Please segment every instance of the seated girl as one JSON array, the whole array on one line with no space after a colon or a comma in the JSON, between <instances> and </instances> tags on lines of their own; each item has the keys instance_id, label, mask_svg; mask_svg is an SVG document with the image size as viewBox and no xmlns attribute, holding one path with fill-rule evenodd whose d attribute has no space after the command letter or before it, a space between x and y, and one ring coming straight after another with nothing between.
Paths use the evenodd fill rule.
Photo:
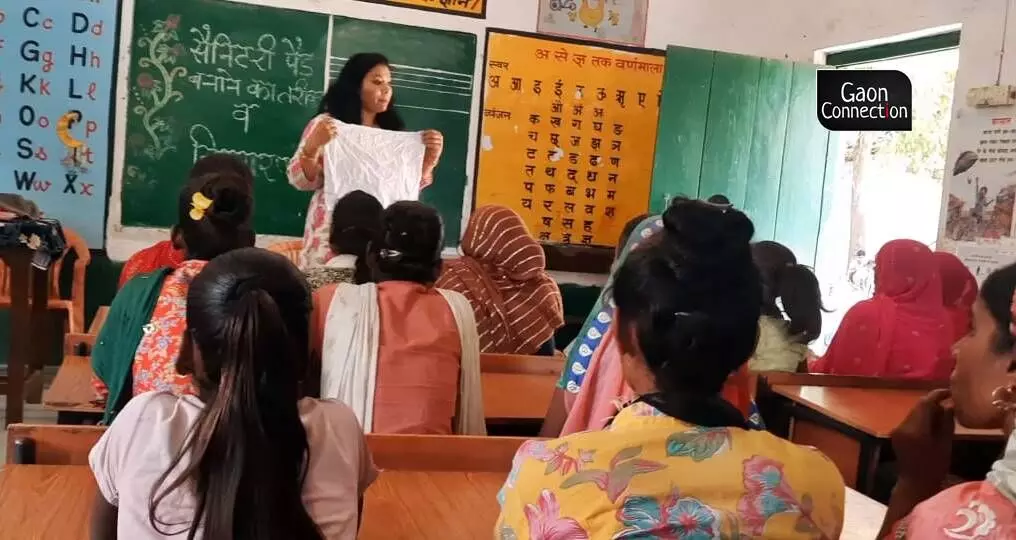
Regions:
<instances>
[{"instance_id":1,"label":"seated girl","mask_svg":"<svg viewBox=\"0 0 1016 540\"><path fill-rule=\"evenodd\" d=\"M720 395L729 376L743 367L754 351L760 313L761 282L748 245L754 230L750 220L738 210L680 198L663 214L663 230L630 254L614 277L612 288L623 377L639 397L622 409L605 430L576 433L556 440L527 442L520 448L499 498L502 509L495 529L500 538L536 539L541 531L555 530L560 538L679 538L795 538L807 530L809 537L839 538L843 517L845 486L835 465L816 450L795 445L764 431L749 430L746 417Z\"/></svg>"},{"instance_id":2,"label":"seated girl","mask_svg":"<svg viewBox=\"0 0 1016 540\"><path fill-rule=\"evenodd\" d=\"M778 371L795 372L802 368L806 371L805 361L808 355L808 344L820 337L822 325L822 313L821 290L817 277L808 267L798 264L793 252L787 247L773 241L761 241L752 245L753 257L763 278L763 302L758 345L749 363L751 371Z\"/></svg>"},{"instance_id":3,"label":"seated girl","mask_svg":"<svg viewBox=\"0 0 1016 540\"><path fill-rule=\"evenodd\" d=\"M474 210L462 240L460 257L446 263L436 287L461 293L469 300L476 318L482 352L550 356L555 353L554 332L564 324L562 297L557 284L547 273L543 249L530 235L522 219L512 210L499 206L486 206Z\"/></svg>"},{"instance_id":4,"label":"seated girl","mask_svg":"<svg viewBox=\"0 0 1016 540\"><path fill-rule=\"evenodd\" d=\"M953 340L951 323L943 305L941 279L933 254L925 245L913 240L895 240L888 243L878 252L875 262L875 293L873 298L860 302L849 309L823 357L809 362L811 372L843 375L941 380L949 379L954 363L951 351Z\"/></svg>"},{"instance_id":5,"label":"seated girl","mask_svg":"<svg viewBox=\"0 0 1016 540\"><path fill-rule=\"evenodd\" d=\"M972 307L978 295L978 285L975 277L965 264L957 257L951 253L945 252L934 252L934 256L941 277L942 287L943 303L950 318L953 341L958 341L970 331L972 317Z\"/></svg>"},{"instance_id":6,"label":"seated girl","mask_svg":"<svg viewBox=\"0 0 1016 540\"><path fill-rule=\"evenodd\" d=\"M622 356L617 331L618 325L614 303L609 296L620 264L662 230L664 225L660 216L646 218L624 236L625 242L599 300L575 342L567 353L567 363L558 384L560 390L554 395L540 433L541 437L555 437L583 431L602 429L617 411L619 405L635 394L623 377L620 361ZM753 427L761 427L762 422L752 399L752 381L746 365L728 378L721 394L748 418Z\"/></svg>"},{"instance_id":7,"label":"seated girl","mask_svg":"<svg viewBox=\"0 0 1016 540\"><path fill-rule=\"evenodd\" d=\"M122 288L129 280L138 275L155 271L162 268L177 269L186 259L186 251L181 247L178 235L179 231L175 227L171 232L171 239L159 242L154 245L139 251L129 258L121 271L118 288ZM211 154L197 160L188 175L192 178L220 171L229 171L235 173L242 181L249 193L253 194L253 177L250 170L244 163L234 156L226 154Z\"/></svg>"},{"instance_id":8,"label":"seated girl","mask_svg":"<svg viewBox=\"0 0 1016 540\"><path fill-rule=\"evenodd\" d=\"M332 256L324 265L307 270L307 279L313 291L325 285L337 283L350 283L361 284L371 280L371 272L367 264L367 250L371 243L377 240L380 233L382 217L384 209L376 198L362 190L355 190L340 198L334 206L329 235L329 245Z\"/></svg>"},{"instance_id":9,"label":"seated girl","mask_svg":"<svg viewBox=\"0 0 1016 540\"><path fill-rule=\"evenodd\" d=\"M433 287L440 272L444 230L440 216L435 209L418 202L397 202L385 210L380 241L373 243L368 256L376 283L327 285L314 294L314 327L313 348L320 359L320 397L338 399L351 407L367 432L431 434L485 434L479 370L479 345L473 313L468 301L460 294Z\"/></svg>"},{"instance_id":10,"label":"seated girl","mask_svg":"<svg viewBox=\"0 0 1016 540\"><path fill-rule=\"evenodd\" d=\"M195 394L191 378L176 373L175 364L182 343L187 291L190 283L211 258L232 250L254 245L255 235L251 227L252 200L244 177L227 168L192 177L179 195L176 237L187 254L186 260L176 269L165 268L133 278L122 288L112 302L109 315L98 337L91 359L93 370L98 379L95 385L100 398L105 398L104 422L108 423L132 396L153 390L168 391L177 394Z\"/></svg>"},{"instance_id":11,"label":"seated girl","mask_svg":"<svg viewBox=\"0 0 1016 540\"><path fill-rule=\"evenodd\" d=\"M99 491L92 514L92 538L162 539L166 537L224 539L286 538L301 539L356 539L361 497L377 474L355 416L344 404L299 397L308 359L310 298L307 284L294 266L280 255L252 248L229 252L207 264L190 285L187 295L185 343L176 368L195 379L198 395L176 395L159 391L140 394L131 400L90 452L89 459Z\"/></svg>"},{"instance_id":12,"label":"seated girl","mask_svg":"<svg viewBox=\"0 0 1016 540\"><path fill-rule=\"evenodd\" d=\"M892 441L899 465L899 478L891 497L880 539L939 540L958 539L999 540L1016 538L1016 436L1013 432L1016 409L1016 318L1016 264L994 271L985 281L973 306L972 328L955 346L956 365L950 381L950 389L936 390L922 400L893 434ZM1004 455L994 464L984 480L956 485L941 491L950 467L955 421L968 428L1003 430L1008 440Z\"/></svg>"}]
</instances>

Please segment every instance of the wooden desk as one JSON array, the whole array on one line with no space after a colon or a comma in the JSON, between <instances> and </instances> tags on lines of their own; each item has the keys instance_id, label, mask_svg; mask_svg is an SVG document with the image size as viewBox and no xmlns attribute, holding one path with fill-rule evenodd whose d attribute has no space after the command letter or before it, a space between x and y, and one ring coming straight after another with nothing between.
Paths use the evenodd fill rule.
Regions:
<instances>
[{"instance_id":1,"label":"wooden desk","mask_svg":"<svg viewBox=\"0 0 1016 540\"><path fill-rule=\"evenodd\" d=\"M878 464L881 450L887 443L892 431L903 421L915 405L928 392L921 390L915 390L785 385L775 385L772 391L792 402L790 440L799 444L814 446L822 451L837 465L847 485L867 494L871 492L875 469ZM974 430L957 426L955 439L967 441L1001 441L1005 438L1000 430Z\"/></svg>"},{"instance_id":2,"label":"wooden desk","mask_svg":"<svg viewBox=\"0 0 1016 540\"><path fill-rule=\"evenodd\" d=\"M63 361L49 388L43 396L43 404L46 409L55 410L58 414L58 424L79 424L91 417L102 414L104 408L93 402L95 392L91 384L92 370L90 366L90 357L69 355L64 357Z\"/></svg>"},{"instance_id":3,"label":"wooden desk","mask_svg":"<svg viewBox=\"0 0 1016 540\"><path fill-rule=\"evenodd\" d=\"M502 423L524 421L542 422L545 416L556 386L558 376L552 375L497 373L483 372L481 376L484 402L484 412L488 423Z\"/></svg>"},{"instance_id":4,"label":"wooden desk","mask_svg":"<svg viewBox=\"0 0 1016 540\"><path fill-rule=\"evenodd\" d=\"M6 406L5 425L22 422L25 400L37 404L41 397L42 382L41 371L45 363L46 351L51 342L52 332L47 330L47 318L49 283L49 272L31 266L34 252L26 247L0 247L0 257L6 266L9 277L9 289L11 297L10 350L6 376L3 381L6 395Z\"/></svg>"},{"instance_id":5,"label":"wooden desk","mask_svg":"<svg viewBox=\"0 0 1016 540\"><path fill-rule=\"evenodd\" d=\"M499 512L496 495L504 481L505 473L384 471L366 493L360 539L422 539L466 539L490 537ZM87 537L95 485L90 469L82 466L10 465L0 470L0 535L4 538L58 540ZM886 507L848 488L842 540L874 540L884 517Z\"/></svg>"},{"instance_id":6,"label":"wooden desk","mask_svg":"<svg viewBox=\"0 0 1016 540\"><path fill-rule=\"evenodd\" d=\"M74 466L9 465L0 469L0 538L15 540L63 540L88 538L90 513L96 489L92 473L88 467Z\"/></svg>"},{"instance_id":7,"label":"wooden desk","mask_svg":"<svg viewBox=\"0 0 1016 540\"><path fill-rule=\"evenodd\" d=\"M496 494L505 481L506 473L477 472L384 471L368 490L365 498L363 519L359 536L361 540L383 540L412 539L429 540L491 538L499 510Z\"/></svg>"}]
</instances>

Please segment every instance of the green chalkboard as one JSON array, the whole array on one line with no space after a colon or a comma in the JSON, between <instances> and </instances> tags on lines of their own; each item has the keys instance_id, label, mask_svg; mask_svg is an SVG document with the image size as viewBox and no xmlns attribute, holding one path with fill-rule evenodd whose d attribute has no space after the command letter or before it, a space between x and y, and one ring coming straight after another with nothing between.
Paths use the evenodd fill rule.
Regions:
<instances>
[{"instance_id":1,"label":"green chalkboard","mask_svg":"<svg viewBox=\"0 0 1016 540\"><path fill-rule=\"evenodd\" d=\"M123 225L168 227L176 222L176 197L194 160L211 152L229 152L246 160L255 174L256 232L301 236L310 194L299 192L287 184L285 165L294 151L305 124L315 111L323 91L328 15L234 3L221 0L136 0L130 63L128 112L122 196Z\"/></svg>"},{"instance_id":2,"label":"green chalkboard","mask_svg":"<svg viewBox=\"0 0 1016 540\"><path fill-rule=\"evenodd\" d=\"M336 77L349 56L359 52L379 52L385 55L393 65L393 84L395 91L395 103L409 130L435 129L443 133L445 141L442 159L436 171L434 184L422 192L421 200L437 207L444 219L447 245L458 245L466 183L466 167L477 42L474 34L445 31L335 16L333 22L330 68L330 77Z\"/></svg>"}]
</instances>

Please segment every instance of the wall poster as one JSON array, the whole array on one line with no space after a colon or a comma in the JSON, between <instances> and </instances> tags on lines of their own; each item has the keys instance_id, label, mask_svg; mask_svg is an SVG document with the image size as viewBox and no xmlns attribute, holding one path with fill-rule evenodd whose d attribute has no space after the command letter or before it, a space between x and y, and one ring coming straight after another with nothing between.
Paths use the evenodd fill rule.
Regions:
<instances>
[{"instance_id":1,"label":"wall poster","mask_svg":"<svg viewBox=\"0 0 1016 540\"><path fill-rule=\"evenodd\" d=\"M486 14L486 5L488 0L360 0L368 2L418 9L456 15L467 16L477 18L485 18Z\"/></svg>"},{"instance_id":2,"label":"wall poster","mask_svg":"<svg viewBox=\"0 0 1016 540\"><path fill-rule=\"evenodd\" d=\"M486 58L474 205L500 204L516 210L541 242L613 247L626 221L647 211L664 66L663 50L613 50L594 45L501 30L490 30L487 35Z\"/></svg>"},{"instance_id":3,"label":"wall poster","mask_svg":"<svg viewBox=\"0 0 1016 540\"><path fill-rule=\"evenodd\" d=\"M95 250L103 247L109 161L111 118L110 114L117 21L117 2L110 0L71 3L31 0L15 0L0 11L0 63L3 67L0 82L0 170L3 180L0 191L18 193L36 202L47 217L55 218L78 233Z\"/></svg>"},{"instance_id":4,"label":"wall poster","mask_svg":"<svg viewBox=\"0 0 1016 540\"><path fill-rule=\"evenodd\" d=\"M645 44L649 0L539 0L539 11L537 27L538 32L576 38L640 46Z\"/></svg>"},{"instance_id":5,"label":"wall poster","mask_svg":"<svg viewBox=\"0 0 1016 540\"><path fill-rule=\"evenodd\" d=\"M1016 119L1008 116L996 116L998 111L973 111L972 114L954 120L954 129L961 131L966 145L947 164L945 173L947 198L945 213L945 239L949 241L970 241L1008 239L1013 236L1013 213L1016 196Z\"/></svg>"}]
</instances>

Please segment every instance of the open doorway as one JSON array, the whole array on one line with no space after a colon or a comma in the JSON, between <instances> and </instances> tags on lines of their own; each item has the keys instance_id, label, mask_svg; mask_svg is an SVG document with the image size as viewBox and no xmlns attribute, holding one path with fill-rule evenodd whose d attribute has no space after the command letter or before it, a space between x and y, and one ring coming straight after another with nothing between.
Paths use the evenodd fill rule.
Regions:
<instances>
[{"instance_id":1,"label":"open doorway","mask_svg":"<svg viewBox=\"0 0 1016 540\"><path fill-rule=\"evenodd\" d=\"M822 337L812 345L817 355L824 352L847 310L857 302L872 296L874 283L874 256L887 241L900 238L915 239L934 249L938 232L948 136L958 58L959 33L955 32L869 48L830 54L826 62L840 69L900 70L911 79L913 91L913 130L909 132L840 132L836 142L831 142L828 157L835 172L826 196L828 216L821 231L816 269L823 288L823 300L831 311L824 319Z\"/></svg>"}]
</instances>

